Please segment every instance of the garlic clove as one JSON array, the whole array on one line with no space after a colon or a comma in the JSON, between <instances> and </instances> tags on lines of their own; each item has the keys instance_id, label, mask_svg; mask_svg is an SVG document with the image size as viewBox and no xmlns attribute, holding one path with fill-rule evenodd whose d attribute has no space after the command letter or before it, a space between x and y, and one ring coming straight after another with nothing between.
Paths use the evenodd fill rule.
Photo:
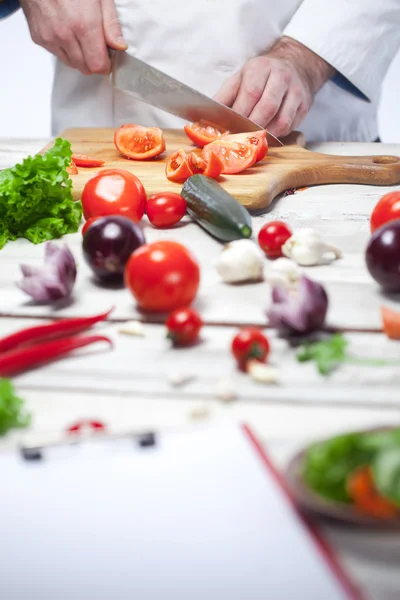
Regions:
<instances>
[{"instance_id":1,"label":"garlic clove","mask_svg":"<svg viewBox=\"0 0 400 600\"><path fill-rule=\"evenodd\" d=\"M145 334L145 329L143 325L140 321L130 321L121 325L117 332L132 336L145 337L146 333Z\"/></svg>"},{"instance_id":2,"label":"garlic clove","mask_svg":"<svg viewBox=\"0 0 400 600\"><path fill-rule=\"evenodd\" d=\"M269 365L252 360L247 365L247 371L253 380L259 383L270 384L276 384L278 380L278 369Z\"/></svg>"},{"instance_id":3,"label":"garlic clove","mask_svg":"<svg viewBox=\"0 0 400 600\"><path fill-rule=\"evenodd\" d=\"M237 387L236 382L232 379L224 379L219 380L216 387L215 392L217 398L225 402L231 402L237 398Z\"/></svg>"},{"instance_id":4,"label":"garlic clove","mask_svg":"<svg viewBox=\"0 0 400 600\"><path fill-rule=\"evenodd\" d=\"M174 387L178 387L183 386L191 382L196 377L194 374L187 372L176 371L171 373L168 378L169 383Z\"/></svg>"},{"instance_id":5,"label":"garlic clove","mask_svg":"<svg viewBox=\"0 0 400 600\"><path fill-rule=\"evenodd\" d=\"M199 406L192 409L189 414L189 418L192 420L204 420L210 418L211 414L211 412L208 406L204 403L204 404Z\"/></svg>"}]
</instances>

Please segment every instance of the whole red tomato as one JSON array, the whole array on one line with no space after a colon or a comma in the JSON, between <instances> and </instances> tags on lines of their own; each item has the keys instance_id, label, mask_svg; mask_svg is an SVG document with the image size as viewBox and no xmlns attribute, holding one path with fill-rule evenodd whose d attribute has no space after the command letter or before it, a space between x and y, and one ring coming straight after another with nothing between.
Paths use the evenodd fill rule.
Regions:
<instances>
[{"instance_id":1,"label":"whole red tomato","mask_svg":"<svg viewBox=\"0 0 400 600\"><path fill-rule=\"evenodd\" d=\"M168 338L176 345L185 345L190 344L197 340L200 331L203 324L200 316L195 310L185 307L187 308L178 309L172 312L166 320L166 325L168 332Z\"/></svg>"},{"instance_id":2,"label":"whole red tomato","mask_svg":"<svg viewBox=\"0 0 400 600\"><path fill-rule=\"evenodd\" d=\"M258 243L268 258L277 258L282 256L282 245L292 236L292 232L288 226L284 222L278 221L271 221L262 227L258 235Z\"/></svg>"},{"instance_id":3,"label":"whole red tomato","mask_svg":"<svg viewBox=\"0 0 400 600\"><path fill-rule=\"evenodd\" d=\"M200 268L188 250L182 245L173 241L160 241L141 246L130 256L125 269L125 282L142 310L152 312L167 312L190 305L196 296L200 281Z\"/></svg>"},{"instance_id":4,"label":"whole red tomato","mask_svg":"<svg viewBox=\"0 0 400 600\"><path fill-rule=\"evenodd\" d=\"M142 218L144 214L146 201L146 195L145 190L140 180L131 172L121 169L105 169L95 176L88 180L84 187L82 194L82 199L83 213L86 220L92 217L112 215L120 215L129 218L135 222L139 222Z\"/></svg>"},{"instance_id":5,"label":"whole red tomato","mask_svg":"<svg viewBox=\"0 0 400 600\"><path fill-rule=\"evenodd\" d=\"M232 340L231 349L233 355L240 367L240 368L245 369L247 362L252 359L254 359L264 363L269 353L270 347L268 340L260 329L255 327L243 327Z\"/></svg>"},{"instance_id":6,"label":"whole red tomato","mask_svg":"<svg viewBox=\"0 0 400 600\"><path fill-rule=\"evenodd\" d=\"M185 199L179 194L172 192L166 192L164 193L159 193L152 196L147 200L146 207L146 213L152 225L157 228L171 227L180 221L186 213L187 204Z\"/></svg>"},{"instance_id":7,"label":"whole red tomato","mask_svg":"<svg viewBox=\"0 0 400 600\"><path fill-rule=\"evenodd\" d=\"M377 229L388 222L393 220L400 219L400 191L395 191L386 194L378 201L370 217L370 228L372 233Z\"/></svg>"},{"instance_id":8,"label":"whole red tomato","mask_svg":"<svg viewBox=\"0 0 400 600\"><path fill-rule=\"evenodd\" d=\"M95 216L97 217L92 217L87 220L84 224L81 232L82 234L82 236L84 236L87 230L91 225L93 223L100 218L102 218L99 216Z\"/></svg>"}]
</instances>

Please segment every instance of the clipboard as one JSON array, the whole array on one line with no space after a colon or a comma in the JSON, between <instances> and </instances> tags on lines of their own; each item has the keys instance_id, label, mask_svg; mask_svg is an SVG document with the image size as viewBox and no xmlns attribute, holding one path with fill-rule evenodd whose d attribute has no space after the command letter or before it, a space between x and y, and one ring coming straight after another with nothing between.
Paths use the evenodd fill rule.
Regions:
<instances>
[{"instance_id":1,"label":"clipboard","mask_svg":"<svg viewBox=\"0 0 400 600\"><path fill-rule=\"evenodd\" d=\"M114 436L96 435L89 439L58 443L0 454L0 470L3 482L0 498L0 580L3 600L246 600L366 600L342 568L329 548L297 511L283 481L249 427L228 424L191 427L181 431Z\"/></svg>"}]
</instances>

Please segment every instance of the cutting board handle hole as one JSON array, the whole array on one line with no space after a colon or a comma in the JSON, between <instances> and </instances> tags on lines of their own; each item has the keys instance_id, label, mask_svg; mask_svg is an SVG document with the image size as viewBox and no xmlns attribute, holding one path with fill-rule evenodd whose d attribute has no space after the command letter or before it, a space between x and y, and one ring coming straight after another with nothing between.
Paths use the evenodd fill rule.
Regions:
<instances>
[{"instance_id":1,"label":"cutting board handle hole","mask_svg":"<svg viewBox=\"0 0 400 600\"><path fill-rule=\"evenodd\" d=\"M400 162L400 158L393 156L380 156L373 158L372 162L376 164L394 164Z\"/></svg>"}]
</instances>

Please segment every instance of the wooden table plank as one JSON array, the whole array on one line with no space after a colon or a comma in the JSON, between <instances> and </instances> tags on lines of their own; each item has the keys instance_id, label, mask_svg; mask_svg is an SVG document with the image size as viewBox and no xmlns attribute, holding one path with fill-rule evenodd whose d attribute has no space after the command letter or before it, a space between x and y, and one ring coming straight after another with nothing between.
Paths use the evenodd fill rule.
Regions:
<instances>
[{"instance_id":1,"label":"wooden table plank","mask_svg":"<svg viewBox=\"0 0 400 600\"><path fill-rule=\"evenodd\" d=\"M347 329L381 331L380 305L384 303L393 308L399 307L400 295L384 296L365 268L364 253L369 235L369 215L381 195L391 189L371 186L339 185L315 187L294 195L282 198L275 202L268 213L253 218L254 238L266 220L285 219L294 230L300 227L314 227L330 242L336 245L343 251L344 257L331 265L307 268L303 271L326 286L330 299L330 308L327 321L329 326ZM202 284L196 304L207 323L246 324L267 325L265 311L269 303L270 287L265 283L236 286L223 284L212 265L223 246L202 231L199 227L186 219L179 228L162 231L153 229L145 219L143 224L146 238L149 242L161 239L175 239L186 245L198 260L202 269ZM77 233L63 238L71 247L80 266L74 302L56 312L60 316L90 314L95 307L101 310L115 304L113 319L146 318L137 312L132 298L127 290L106 290L92 284L90 272L84 263L81 252L81 235ZM55 314L53 308L34 306L15 286L15 280L18 276L18 263L23 261L41 264L44 245L34 246L25 240L7 244L1 253L2 269L0 307L0 315L50 317ZM400 146L389 144L319 144L311 147L318 151L348 154L400 154ZM0 153L0 162L14 146L10 140L5 145L5 152ZM25 144L19 143L15 148L22 150ZM270 263L266 260L265 269Z\"/></svg>"},{"instance_id":2,"label":"wooden table plank","mask_svg":"<svg viewBox=\"0 0 400 600\"><path fill-rule=\"evenodd\" d=\"M230 352L230 343L238 329L234 327L207 327L203 328L201 344L185 348L174 348L166 338L165 327L158 325L145 325L146 337L132 337L118 333L119 325L106 324L95 329L113 338L115 346L112 351L100 346L80 351L85 356L72 356L18 376L16 380L21 389L47 389L55 392L69 390L72 394L104 392L103 393L149 397L160 396L172 399L211 401L217 399L219 387L224 380L236 390L238 401L246 403L340 406L361 406L400 407L400 345L396 342L386 339L383 335L358 333L348 335L349 349L357 357L384 357L399 363L395 366L375 367L345 364L327 378L319 374L314 364L299 363L296 359L294 350L290 348L285 340L279 338L272 332L268 333L271 344L270 364L278 368L278 381L276 385L259 384L238 370ZM16 319L0 319L0 332L1 336L34 323L34 320ZM192 374L193 380L181 387L172 386L169 379L175 373Z\"/></svg>"}]
</instances>

